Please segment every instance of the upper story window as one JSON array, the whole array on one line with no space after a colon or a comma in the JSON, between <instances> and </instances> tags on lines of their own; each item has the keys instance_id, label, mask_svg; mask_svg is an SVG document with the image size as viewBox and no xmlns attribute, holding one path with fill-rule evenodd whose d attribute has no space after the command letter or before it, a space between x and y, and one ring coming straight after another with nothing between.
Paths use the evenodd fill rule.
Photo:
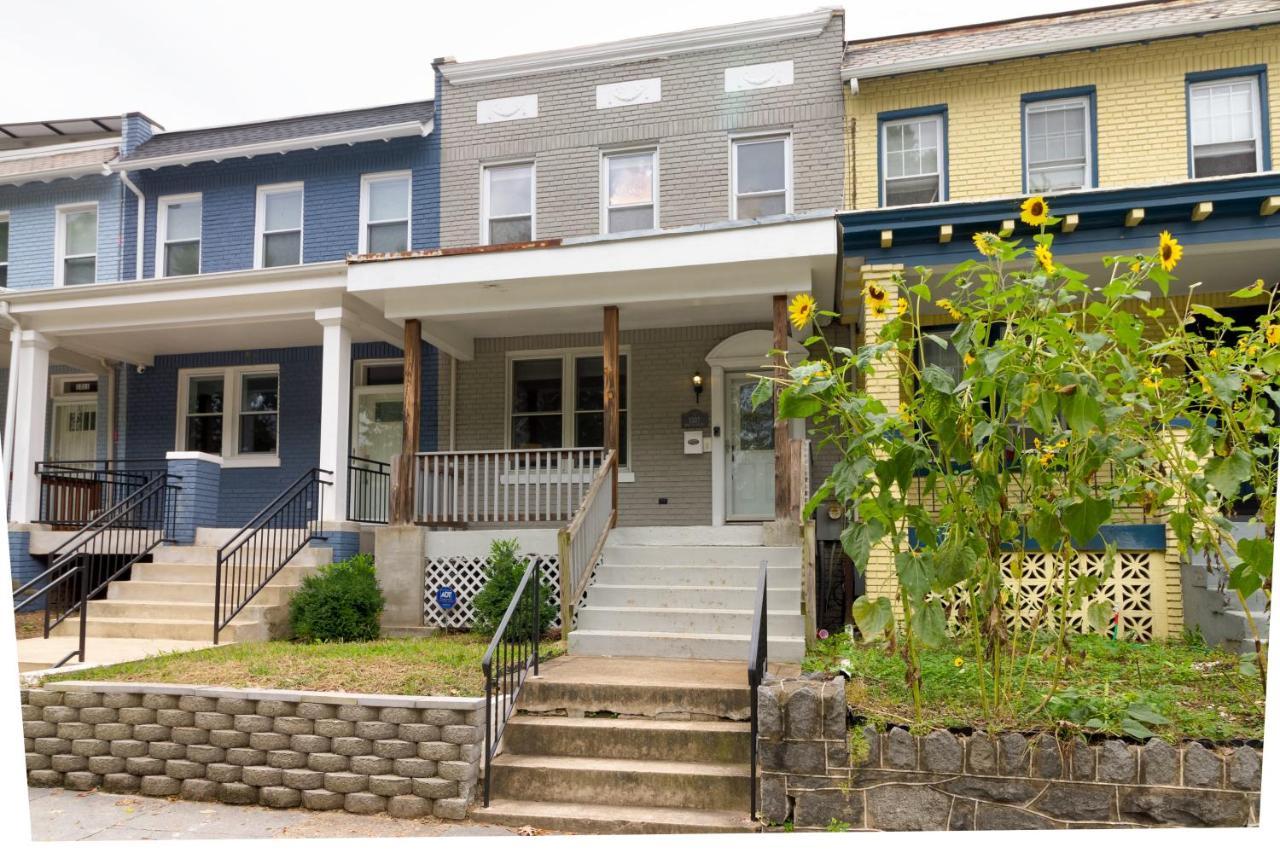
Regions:
<instances>
[{"instance_id":1,"label":"upper story window","mask_svg":"<svg viewBox=\"0 0 1280 853\"><path fill-rule=\"evenodd\" d=\"M656 151L607 154L603 158L603 171L602 182L605 188L604 232L609 233L651 229L657 227L657 182Z\"/></svg>"},{"instance_id":2,"label":"upper story window","mask_svg":"<svg viewBox=\"0 0 1280 853\"><path fill-rule=\"evenodd\" d=\"M1195 178L1256 172L1262 170L1262 126L1258 76L1243 76L1190 83L1189 94L1192 174Z\"/></svg>"},{"instance_id":3,"label":"upper story window","mask_svg":"<svg viewBox=\"0 0 1280 853\"><path fill-rule=\"evenodd\" d=\"M159 211L157 243L161 249L160 267L162 276L194 275L200 273L201 253L202 204L201 195L194 195L163 197L158 202Z\"/></svg>"},{"instance_id":4,"label":"upper story window","mask_svg":"<svg viewBox=\"0 0 1280 853\"><path fill-rule=\"evenodd\" d=\"M1037 193L1082 189L1094 185L1092 156L1093 146L1093 124L1090 98L1085 96L1030 101L1024 104L1025 152L1025 184L1028 192Z\"/></svg>"},{"instance_id":5,"label":"upper story window","mask_svg":"<svg viewBox=\"0 0 1280 853\"><path fill-rule=\"evenodd\" d=\"M944 180L945 144L942 114L931 114L883 121L881 125L881 154L882 198L884 206L894 206L930 203L944 200Z\"/></svg>"},{"instance_id":6,"label":"upper story window","mask_svg":"<svg viewBox=\"0 0 1280 853\"><path fill-rule=\"evenodd\" d=\"M0 287L8 287L9 234L10 236L10 221L7 213L0 213Z\"/></svg>"},{"instance_id":7,"label":"upper story window","mask_svg":"<svg viewBox=\"0 0 1280 853\"><path fill-rule=\"evenodd\" d=\"M410 247L411 176L409 172L366 175L361 178L361 229L359 251L373 253L405 252Z\"/></svg>"},{"instance_id":8,"label":"upper story window","mask_svg":"<svg viewBox=\"0 0 1280 853\"><path fill-rule=\"evenodd\" d=\"M740 138L732 142L732 219L756 218L787 213L791 208L790 136Z\"/></svg>"},{"instance_id":9,"label":"upper story window","mask_svg":"<svg viewBox=\"0 0 1280 853\"><path fill-rule=\"evenodd\" d=\"M55 285L76 285L96 282L97 238L98 211L96 203L84 205L74 205L58 208L57 215Z\"/></svg>"},{"instance_id":10,"label":"upper story window","mask_svg":"<svg viewBox=\"0 0 1280 853\"><path fill-rule=\"evenodd\" d=\"M535 204L534 167L532 163L488 166L484 169L482 206L483 242L489 244L524 242L534 239Z\"/></svg>"},{"instance_id":11,"label":"upper story window","mask_svg":"<svg viewBox=\"0 0 1280 853\"><path fill-rule=\"evenodd\" d=\"M301 264L302 260L303 222L303 186L300 182L259 187L257 199L255 267L270 267Z\"/></svg>"}]
</instances>

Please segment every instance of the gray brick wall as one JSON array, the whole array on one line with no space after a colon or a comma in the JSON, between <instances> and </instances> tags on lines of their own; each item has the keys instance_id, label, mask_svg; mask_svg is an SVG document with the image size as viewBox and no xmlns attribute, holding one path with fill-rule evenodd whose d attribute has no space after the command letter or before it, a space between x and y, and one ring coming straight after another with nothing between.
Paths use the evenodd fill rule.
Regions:
<instances>
[{"instance_id":1,"label":"gray brick wall","mask_svg":"<svg viewBox=\"0 0 1280 853\"><path fill-rule=\"evenodd\" d=\"M837 13L819 36L679 54L670 57L468 84L441 82L442 210L441 246L471 246L480 240L480 173L484 163L517 158L536 161L537 238L589 235L600 232L600 153L603 148L653 144L658 149L660 226L667 228L729 219L729 138L736 132L778 130L792 133L793 209L798 212L839 207L841 201L843 168L841 62L843 47L843 17ZM794 61L793 85L725 94L725 68L787 60ZM661 102L596 110L595 89L598 84L661 77ZM538 117L477 125L476 105L479 100L537 94Z\"/></svg>"}]
</instances>

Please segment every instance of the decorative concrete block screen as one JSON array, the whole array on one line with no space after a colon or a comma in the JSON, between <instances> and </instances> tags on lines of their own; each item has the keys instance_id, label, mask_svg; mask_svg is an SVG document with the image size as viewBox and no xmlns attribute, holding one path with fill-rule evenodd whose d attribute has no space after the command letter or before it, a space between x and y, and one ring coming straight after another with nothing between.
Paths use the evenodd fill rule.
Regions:
<instances>
[{"instance_id":1,"label":"decorative concrete block screen","mask_svg":"<svg viewBox=\"0 0 1280 853\"><path fill-rule=\"evenodd\" d=\"M469 629L476 615L471 602L484 586L486 579L487 556L458 555L441 557L428 557L425 568L424 599L424 625L444 628ZM560 625L559 604L559 556L527 553L522 556L537 563L540 576L550 589L550 601L556 608L557 614L550 626L557 629ZM451 587L456 593L456 603L448 611L437 603L437 591L443 586Z\"/></svg>"},{"instance_id":2,"label":"decorative concrete block screen","mask_svg":"<svg viewBox=\"0 0 1280 853\"><path fill-rule=\"evenodd\" d=\"M1061 740L1047 733L1030 738L1018 733L957 735L942 729L919 736L897 727L883 734L870 727L847 730L844 678L768 680L759 695L759 744L762 817L775 824L791 819L797 828L827 828L834 819L855 829L904 830L957 830L1164 826L1246 826L1257 825L1262 753L1251 746L1207 747L1197 742L1176 746L1154 738L1142 746L1115 738Z\"/></svg>"},{"instance_id":3,"label":"decorative concrete block screen","mask_svg":"<svg viewBox=\"0 0 1280 853\"><path fill-rule=\"evenodd\" d=\"M182 797L190 800L368 813L385 812L397 817L463 818L471 801L483 749L483 699L235 689L178 685L65 681L21 692L27 771L30 786Z\"/></svg>"},{"instance_id":4,"label":"decorative concrete block screen","mask_svg":"<svg viewBox=\"0 0 1280 853\"><path fill-rule=\"evenodd\" d=\"M1159 573L1164 571L1163 552L1117 552L1114 571L1094 596L1084 602L1084 608L1094 601L1110 601L1116 616L1115 628L1119 639L1148 642L1154 635L1157 606L1160 602L1154 581ZM1030 627L1040 614L1039 626L1051 629L1055 623L1054 613L1044 610L1047 598L1057 593L1061 586L1063 573L1056 555L1034 551L1023 556L1021 585L1013 578L1014 554L1004 556L1002 567L1008 589L1018 591L1018 617L1024 629ZM1103 576L1105 554L1097 552L1078 553L1072 577ZM1083 609L1069 615L1069 629L1077 632L1084 629Z\"/></svg>"}]
</instances>

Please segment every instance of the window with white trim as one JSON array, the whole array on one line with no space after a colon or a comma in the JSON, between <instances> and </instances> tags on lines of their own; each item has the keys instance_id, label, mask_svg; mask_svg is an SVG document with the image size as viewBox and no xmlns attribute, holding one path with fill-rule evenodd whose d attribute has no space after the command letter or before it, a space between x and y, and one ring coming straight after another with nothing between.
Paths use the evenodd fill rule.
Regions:
<instances>
[{"instance_id":1,"label":"window with white trim","mask_svg":"<svg viewBox=\"0 0 1280 853\"><path fill-rule=\"evenodd\" d=\"M57 229L56 240L58 257L55 283L59 285L74 285L95 283L96 279L98 204L76 205L59 208L57 212Z\"/></svg>"},{"instance_id":2,"label":"window with white trim","mask_svg":"<svg viewBox=\"0 0 1280 853\"><path fill-rule=\"evenodd\" d=\"M657 227L657 172L655 151L607 153L602 157L602 184L604 188L604 233L612 233L652 229Z\"/></svg>"},{"instance_id":3,"label":"window with white trim","mask_svg":"<svg viewBox=\"0 0 1280 853\"><path fill-rule=\"evenodd\" d=\"M791 208L791 191L790 136L736 138L732 144L732 219L756 218L787 213Z\"/></svg>"},{"instance_id":4,"label":"window with white trim","mask_svg":"<svg viewBox=\"0 0 1280 853\"><path fill-rule=\"evenodd\" d=\"M1262 168L1262 136L1259 79L1256 75L1189 84L1190 126L1192 154L1192 177L1196 178L1257 172Z\"/></svg>"},{"instance_id":5,"label":"window with white trim","mask_svg":"<svg viewBox=\"0 0 1280 853\"><path fill-rule=\"evenodd\" d=\"M278 458L279 438L279 369L273 366L182 370L179 375L179 425L176 445L180 450L205 452L247 464L275 462Z\"/></svg>"},{"instance_id":6,"label":"window with white trim","mask_svg":"<svg viewBox=\"0 0 1280 853\"><path fill-rule=\"evenodd\" d=\"M1025 150L1025 179L1028 192L1037 193L1082 189L1092 185L1092 123L1089 97L1071 97L1059 99L1034 101L1024 104Z\"/></svg>"},{"instance_id":7,"label":"window with white trim","mask_svg":"<svg viewBox=\"0 0 1280 853\"><path fill-rule=\"evenodd\" d=\"M383 253L408 251L410 244L411 185L411 173L406 172L365 175L361 180L361 228L359 248L360 253Z\"/></svg>"},{"instance_id":8,"label":"window with white trim","mask_svg":"<svg viewBox=\"0 0 1280 853\"><path fill-rule=\"evenodd\" d=\"M604 442L604 396L603 359L598 351L578 351L513 357L510 362L510 382L508 390L508 409L510 417L508 446L513 449L533 449L571 447L602 447ZM619 462L625 466L629 461L628 395L629 353L619 353Z\"/></svg>"},{"instance_id":9,"label":"window with white trim","mask_svg":"<svg viewBox=\"0 0 1280 853\"><path fill-rule=\"evenodd\" d=\"M181 196L165 197L158 201L159 210L157 243L160 247L160 275L164 277L194 275L200 272L201 257L202 197L198 194Z\"/></svg>"},{"instance_id":10,"label":"window with white trim","mask_svg":"<svg viewBox=\"0 0 1280 853\"><path fill-rule=\"evenodd\" d=\"M881 156L882 194L884 206L896 206L943 201L943 167L945 156L943 135L942 116L937 114L884 121L881 126Z\"/></svg>"},{"instance_id":11,"label":"window with white trim","mask_svg":"<svg viewBox=\"0 0 1280 853\"><path fill-rule=\"evenodd\" d=\"M486 166L483 171L482 214L484 244L498 244L533 241L535 232L534 223L534 165L529 163Z\"/></svg>"},{"instance_id":12,"label":"window with white trim","mask_svg":"<svg viewBox=\"0 0 1280 853\"><path fill-rule=\"evenodd\" d=\"M255 265L259 268L301 264L302 260L303 232L303 209L304 193L302 183L294 183L258 187L257 199Z\"/></svg>"},{"instance_id":13,"label":"window with white trim","mask_svg":"<svg viewBox=\"0 0 1280 853\"><path fill-rule=\"evenodd\" d=\"M0 212L0 287L8 287L10 221L8 213Z\"/></svg>"}]
</instances>

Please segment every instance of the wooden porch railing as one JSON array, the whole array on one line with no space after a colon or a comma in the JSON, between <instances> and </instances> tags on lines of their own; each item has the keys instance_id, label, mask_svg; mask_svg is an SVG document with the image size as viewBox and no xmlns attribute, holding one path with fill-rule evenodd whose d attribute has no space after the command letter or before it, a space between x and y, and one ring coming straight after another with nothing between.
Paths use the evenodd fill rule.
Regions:
<instances>
[{"instance_id":1,"label":"wooden porch railing","mask_svg":"<svg viewBox=\"0 0 1280 853\"><path fill-rule=\"evenodd\" d=\"M414 521L419 524L460 525L483 523L545 522L563 523L573 518L604 467L605 451L600 448L565 448L541 450L486 450L419 453L415 455Z\"/></svg>"},{"instance_id":2,"label":"wooden porch railing","mask_svg":"<svg viewBox=\"0 0 1280 853\"><path fill-rule=\"evenodd\" d=\"M569 523L559 531L559 557L560 565L562 630L566 636L571 629L573 612L582 596L606 542L609 531L616 525L617 511L613 498L613 485L617 464L617 452L610 450L594 476L577 512Z\"/></svg>"}]
</instances>

